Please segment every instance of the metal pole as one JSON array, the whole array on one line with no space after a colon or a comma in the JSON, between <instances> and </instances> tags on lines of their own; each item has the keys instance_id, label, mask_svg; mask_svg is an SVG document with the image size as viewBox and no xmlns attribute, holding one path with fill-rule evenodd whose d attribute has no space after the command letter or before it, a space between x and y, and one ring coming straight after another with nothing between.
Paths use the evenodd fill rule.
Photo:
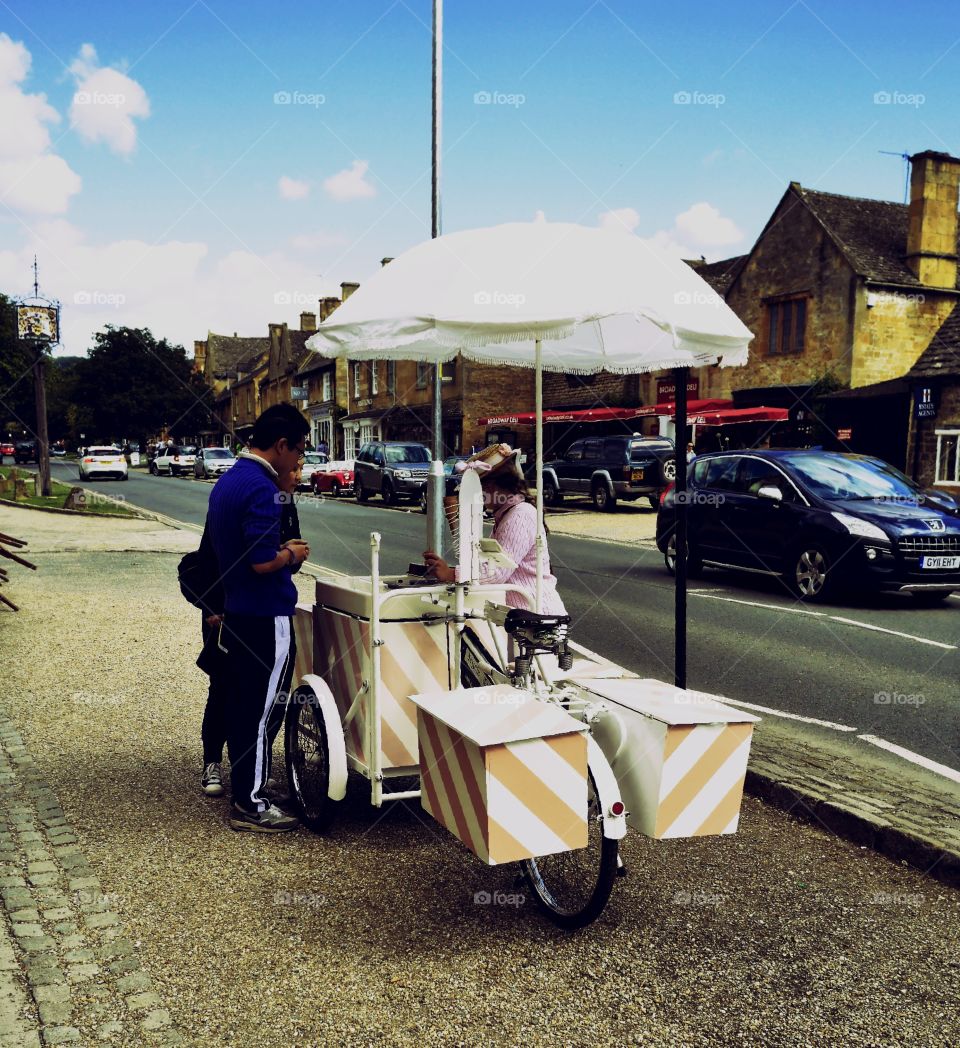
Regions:
<instances>
[{"instance_id":1,"label":"metal pole","mask_svg":"<svg viewBox=\"0 0 960 1048\"><path fill-rule=\"evenodd\" d=\"M433 0L432 96L432 205L431 237L435 239L441 235L441 174L443 6L442 0ZM433 422L432 459L428 483L428 547L438 553L443 554L443 497L444 493L442 415L442 365L438 362L434 367L432 424Z\"/></svg>"},{"instance_id":2,"label":"metal pole","mask_svg":"<svg viewBox=\"0 0 960 1048\"><path fill-rule=\"evenodd\" d=\"M38 454L37 452L38 470L41 483L41 492L43 496L51 496L51 485L45 386L44 359L41 343L35 341L33 345L34 353L33 373L34 379Z\"/></svg>"},{"instance_id":3,"label":"metal pole","mask_svg":"<svg viewBox=\"0 0 960 1048\"><path fill-rule=\"evenodd\" d=\"M675 500L676 555L675 560L675 686L686 689L687 633L687 491L686 445L688 441L687 410L687 394L688 368L675 368L674 372L675 398L675 445L676 467Z\"/></svg>"},{"instance_id":4,"label":"metal pole","mask_svg":"<svg viewBox=\"0 0 960 1048\"><path fill-rule=\"evenodd\" d=\"M536 475L536 504L537 510L535 610L542 614L543 559L544 549L543 464L543 451L542 416L543 412L542 393L542 358L541 339L535 341L535 408L536 420L535 443Z\"/></svg>"}]
</instances>

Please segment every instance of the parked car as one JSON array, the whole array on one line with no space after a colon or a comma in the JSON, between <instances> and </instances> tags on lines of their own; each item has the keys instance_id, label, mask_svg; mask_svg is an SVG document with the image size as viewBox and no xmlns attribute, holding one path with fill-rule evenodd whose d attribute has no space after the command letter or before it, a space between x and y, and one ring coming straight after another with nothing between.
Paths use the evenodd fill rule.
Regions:
<instances>
[{"instance_id":1,"label":"parked car","mask_svg":"<svg viewBox=\"0 0 960 1048\"><path fill-rule=\"evenodd\" d=\"M209 447L199 450L195 456L194 467L194 474L196 478L208 479L212 477L216 478L224 473L235 464L236 458L231 450L221 447Z\"/></svg>"},{"instance_id":2,"label":"parked car","mask_svg":"<svg viewBox=\"0 0 960 1048\"><path fill-rule=\"evenodd\" d=\"M60 458L65 457L67 453L65 448L61 446L56 446L51 448L51 456Z\"/></svg>"},{"instance_id":3,"label":"parked car","mask_svg":"<svg viewBox=\"0 0 960 1048\"><path fill-rule=\"evenodd\" d=\"M573 442L562 457L545 463L543 474L543 496L545 505L558 506L566 494L588 494L597 510L614 510L618 500L633 501L646 496L654 508L658 507L660 494L676 477L676 459L673 441L668 438L618 435L586 438ZM535 470L527 471L528 482L535 483Z\"/></svg>"},{"instance_id":4,"label":"parked car","mask_svg":"<svg viewBox=\"0 0 960 1048\"><path fill-rule=\"evenodd\" d=\"M2 442L0 445L0 461L5 456L15 457L15 445L11 442Z\"/></svg>"},{"instance_id":5,"label":"parked car","mask_svg":"<svg viewBox=\"0 0 960 1048\"><path fill-rule=\"evenodd\" d=\"M462 477L462 473L456 471L456 466L458 462L467 460L470 456L458 454L449 456L443 461L443 468L445 480L445 495L457 495ZM425 482L421 489L419 497L421 511L426 514L428 510L427 501L427 483Z\"/></svg>"},{"instance_id":6,"label":"parked car","mask_svg":"<svg viewBox=\"0 0 960 1048\"><path fill-rule=\"evenodd\" d=\"M426 446L413 442L396 442L373 441L363 445L355 461L355 494L358 502L365 502L371 495L380 494L386 504L394 504L401 498L418 499L429 472L430 453Z\"/></svg>"},{"instance_id":7,"label":"parked car","mask_svg":"<svg viewBox=\"0 0 960 1048\"><path fill-rule=\"evenodd\" d=\"M319 468L315 469L311 475L311 487L315 495L328 494L334 497L338 497L342 494L352 494L354 489L354 470L355 464L353 460L330 461Z\"/></svg>"},{"instance_id":8,"label":"parked car","mask_svg":"<svg viewBox=\"0 0 960 1048\"><path fill-rule=\"evenodd\" d=\"M173 445L160 448L154 460L150 465L150 472L156 475L165 474L171 476L188 474L194 472L197 448L190 446Z\"/></svg>"},{"instance_id":9,"label":"parked car","mask_svg":"<svg viewBox=\"0 0 960 1048\"><path fill-rule=\"evenodd\" d=\"M909 592L921 603L936 604L960 587L960 505L944 492L927 493L888 463L866 456L809 450L723 452L699 456L688 469L688 572L696 577L706 564L781 577L802 601L821 600L840 587ZM664 495L657 521L657 544L670 571L674 570L676 549L675 528L676 494L673 488Z\"/></svg>"},{"instance_id":10,"label":"parked car","mask_svg":"<svg viewBox=\"0 0 960 1048\"><path fill-rule=\"evenodd\" d=\"M14 458L16 464L23 464L37 461L38 450L36 441L33 440L17 441L14 446Z\"/></svg>"},{"instance_id":11,"label":"parked car","mask_svg":"<svg viewBox=\"0 0 960 1048\"><path fill-rule=\"evenodd\" d=\"M304 461L301 472L301 480L299 486L300 489L307 490L311 489L311 478L315 471L325 468L329 461L329 457L326 453L320 452L307 452L304 457Z\"/></svg>"},{"instance_id":12,"label":"parked car","mask_svg":"<svg viewBox=\"0 0 960 1048\"><path fill-rule=\"evenodd\" d=\"M115 446L90 446L78 462L80 480L91 480L99 476L111 476L118 480L126 481L128 477L128 465L122 450Z\"/></svg>"}]
</instances>

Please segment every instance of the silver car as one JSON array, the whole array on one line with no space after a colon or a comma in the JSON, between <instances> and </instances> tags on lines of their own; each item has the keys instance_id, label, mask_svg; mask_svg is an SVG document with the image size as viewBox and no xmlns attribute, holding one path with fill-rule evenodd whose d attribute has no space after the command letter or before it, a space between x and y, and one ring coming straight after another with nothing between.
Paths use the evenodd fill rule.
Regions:
<instances>
[{"instance_id":1,"label":"silver car","mask_svg":"<svg viewBox=\"0 0 960 1048\"><path fill-rule=\"evenodd\" d=\"M217 478L224 473L235 464L236 458L231 450L221 447L207 447L198 451L195 458L194 467L194 474L196 478L201 479Z\"/></svg>"}]
</instances>

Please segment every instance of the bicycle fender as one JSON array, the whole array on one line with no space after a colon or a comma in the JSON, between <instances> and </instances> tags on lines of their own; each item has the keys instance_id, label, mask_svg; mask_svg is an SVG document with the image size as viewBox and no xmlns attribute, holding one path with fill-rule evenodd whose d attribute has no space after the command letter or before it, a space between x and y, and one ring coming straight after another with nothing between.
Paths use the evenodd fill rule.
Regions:
<instances>
[{"instance_id":1,"label":"bicycle fender","mask_svg":"<svg viewBox=\"0 0 960 1048\"><path fill-rule=\"evenodd\" d=\"M300 685L308 687L312 690L317 698L322 715L328 744L330 771L328 787L328 797L336 801L344 800L346 792L348 770L345 749L345 741L339 711L330 688L320 676L315 674L307 674L301 680Z\"/></svg>"},{"instance_id":2,"label":"bicycle fender","mask_svg":"<svg viewBox=\"0 0 960 1048\"><path fill-rule=\"evenodd\" d=\"M603 835L607 838L617 840L624 839L626 832L626 813L616 816L610 814L611 806L616 802L622 802L619 787L611 767L599 745L592 736L588 734L588 765L593 774L599 798L601 809L604 814L603 821Z\"/></svg>"}]
</instances>

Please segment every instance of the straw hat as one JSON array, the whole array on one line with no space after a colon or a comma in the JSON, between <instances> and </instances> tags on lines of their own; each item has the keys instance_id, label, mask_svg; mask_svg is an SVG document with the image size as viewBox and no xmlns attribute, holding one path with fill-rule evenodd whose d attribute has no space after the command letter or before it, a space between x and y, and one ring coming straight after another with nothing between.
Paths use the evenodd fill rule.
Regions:
<instances>
[{"instance_id":1,"label":"straw hat","mask_svg":"<svg viewBox=\"0 0 960 1048\"><path fill-rule=\"evenodd\" d=\"M520 475L519 460L520 450L511 448L508 444L501 443L490 446L462 461L457 463L456 468L457 472L464 472L469 469L476 470L482 482L505 470L513 470Z\"/></svg>"}]
</instances>

